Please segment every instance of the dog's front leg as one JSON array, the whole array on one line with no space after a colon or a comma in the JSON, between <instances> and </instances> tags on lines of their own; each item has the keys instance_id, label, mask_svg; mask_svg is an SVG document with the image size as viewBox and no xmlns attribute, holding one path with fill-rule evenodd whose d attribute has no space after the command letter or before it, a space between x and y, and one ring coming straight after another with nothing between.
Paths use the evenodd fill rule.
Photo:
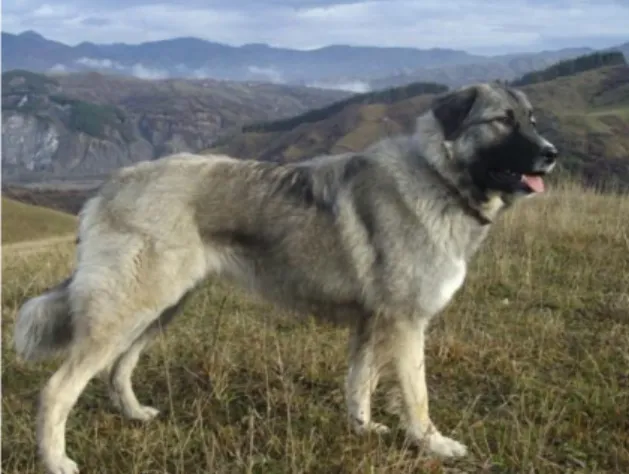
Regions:
<instances>
[{"instance_id":1,"label":"dog's front leg","mask_svg":"<svg viewBox=\"0 0 629 474\"><path fill-rule=\"evenodd\" d=\"M468 450L464 445L452 439L442 435L432 422L429 415L429 400L426 381L425 360L425 321L409 322L397 328L397 335L393 348L395 355L395 365L402 393L405 419L409 438L419 442L431 452L443 457L457 457L464 456Z\"/></svg>"}]
</instances>

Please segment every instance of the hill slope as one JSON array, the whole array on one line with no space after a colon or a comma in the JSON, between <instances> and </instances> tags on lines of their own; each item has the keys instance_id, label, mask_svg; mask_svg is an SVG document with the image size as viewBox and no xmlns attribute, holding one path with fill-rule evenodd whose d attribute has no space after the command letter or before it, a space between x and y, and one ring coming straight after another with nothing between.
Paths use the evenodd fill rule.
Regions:
<instances>
[{"instance_id":1,"label":"hill slope","mask_svg":"<svg viewBox=\"0 0 629 474\"><path fill-rule=\"evenodd\" d=\"M627 61L623 53L619 51L610 51L606 52L597 52L577 57L573 59L561 61L545 69L531 72L509 83L515 87L519 87L553 80L562 77L573 76L586 71L598 69L605 67L618 66L627 66Z\"/></svg>"},{"instance_id":2,"label":"hill slope","mask_svg":"<svg viewBox=\"0 0 629 474\"><path fill-rule=\"evenodd\" d=\"M222 133L250 121L268 120L294 115L348 96L346 92L321 90L303 87L253 83L249 84L223 82L210 80L173 80L151 81L92 73L57 76L47 76L24 71L13 71L3 74L2 107L2 168L4 181L31 180L100 176L116 168L136 161L156 158L175 151L195 151L211 146Z\"/></svg>"},{"instance_id":3,"label":"hill slope","mask_svg":"<svg viewBox=\"0 0 629 474\"><path fill-rule=\"evenodd\" d=\"M425 110L434 96L418 83L419 88L412 85L391 89L386 95L379 91L355 96L341 109L333 105L317 111L309 111L299 116L288 119L250 126L226 136L205 152L219 152L241 157L273 161L295 161L319 154L360 150L383 136L408 132L418 114Z\"/></svg>"},{"instance_id":4,"label":"hill slope","mask_svg":"<svg viewBox=\"0 0 629 474\"><path fill-rule=\"evenodd\" d=\"M523 87L538 110L539 128L561 149L563 166L570 171L581 175L589 182L599 182L617 178L629 184L629 66L617 66L597 69L574 75ZM299 117L291 119L292 128L281 131L266 131L262 128L252 131L237 132L225 138L208 151L216 151L254 159L287 161L298 160L318 154L360 150L383 136L412 131L416 117L427 109L433 97L430 93L390 103L353 104L316 122L300 121Z\"/></svg>"},{"instance_id":5,"label":"hill slope","mask_svg":"<svg viewBox=\"0 0 629 474\"><path fill-rule=\"evenodd\" d=\"M1 208L2 244L6 244L33 240L37 240L66 235L76 233L77 218L69 214L51 209L15 201L2 196Z\"/></svg>"}]
</instances>

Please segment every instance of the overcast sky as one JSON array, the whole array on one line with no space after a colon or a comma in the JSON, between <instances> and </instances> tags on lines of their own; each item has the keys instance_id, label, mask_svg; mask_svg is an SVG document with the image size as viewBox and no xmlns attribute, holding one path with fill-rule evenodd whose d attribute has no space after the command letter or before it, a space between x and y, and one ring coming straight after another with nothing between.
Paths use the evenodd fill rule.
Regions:
<instances>
[{"instance_id":1,"label":"overcast sky","mask_svg":"<svg viewBox=\"0 0 629 474\"><path fill-rule=\"evenodd\" d=\"M605 47L629 41L629 0L179 0L179 3L146 0L2 0L2 29L7 32L18 33L31 28L48 38L73 45L85 41L104 43L120 42L135 43L185 36L191 36L234 45L249 43L266 43L287 48L308 49L333 44L454 48L480 53L497 53L551 49L573 46Z\"/></svg>"}]
</instances>

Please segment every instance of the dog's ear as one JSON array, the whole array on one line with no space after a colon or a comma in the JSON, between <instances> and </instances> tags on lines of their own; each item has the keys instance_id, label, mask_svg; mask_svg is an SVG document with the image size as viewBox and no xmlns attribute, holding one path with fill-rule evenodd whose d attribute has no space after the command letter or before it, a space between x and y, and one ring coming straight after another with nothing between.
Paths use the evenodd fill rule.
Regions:
<instances>
[{"instance_id":1,"label":"dog's ear","mask_svg":"<svg viewBox=\"0 0 629 474\"><path fill-rule=\"evenodd\" d=\"M479 88L475 86L470 86L453 92L447 93L435 99L432 105L432 111L435 117L440 124L446 140L452 139L463 124L479 95Z\"/></svg>"}]
</instances>

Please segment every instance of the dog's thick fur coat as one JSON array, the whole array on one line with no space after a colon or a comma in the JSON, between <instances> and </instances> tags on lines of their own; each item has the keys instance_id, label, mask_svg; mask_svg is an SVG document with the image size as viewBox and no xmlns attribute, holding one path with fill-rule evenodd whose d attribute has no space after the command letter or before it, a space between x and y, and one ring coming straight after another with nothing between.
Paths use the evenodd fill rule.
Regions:
<instances>
[{"instance_id":1,"label":"dog's thick fur coat","mask_svg":"<svg viewBox=\"0 0 629 474\"><path fill-rule=\"evenodd\" d=\"M363 152L321 157L297 164L256 162L228 157L181 154L117 170L81 211L76 268L68 280L23 305L17 317L14 340L18 354L28 360L62 350L68 352L65 360L42 391L38 419L38 449L49 473L76 474L78 467L65 453L65 426L67 417L87 383L100 372L108 373L111 397L128 418L150 420L158 410L140 404L132 387L131 374L145 345L173 317L185 296L209 274L225 277L283 307L351 326L346 394L350 420L357 431L386 431L386 427L371 420L370 399L384 363L394 367L400 387L408 436L441 456L462 456L467 450L462 444L441 434L430 419L424 365L424 333L429 320L445 307L464 282L468 262L479 247L500 211L520 196L531 195L541 181L538 176L552 169L556 150L536 132L530 106L524 94L497 84L479 84L438 96L431 109L418 119L414 135L382 140Z\"/></svg>"}]
</instances>

